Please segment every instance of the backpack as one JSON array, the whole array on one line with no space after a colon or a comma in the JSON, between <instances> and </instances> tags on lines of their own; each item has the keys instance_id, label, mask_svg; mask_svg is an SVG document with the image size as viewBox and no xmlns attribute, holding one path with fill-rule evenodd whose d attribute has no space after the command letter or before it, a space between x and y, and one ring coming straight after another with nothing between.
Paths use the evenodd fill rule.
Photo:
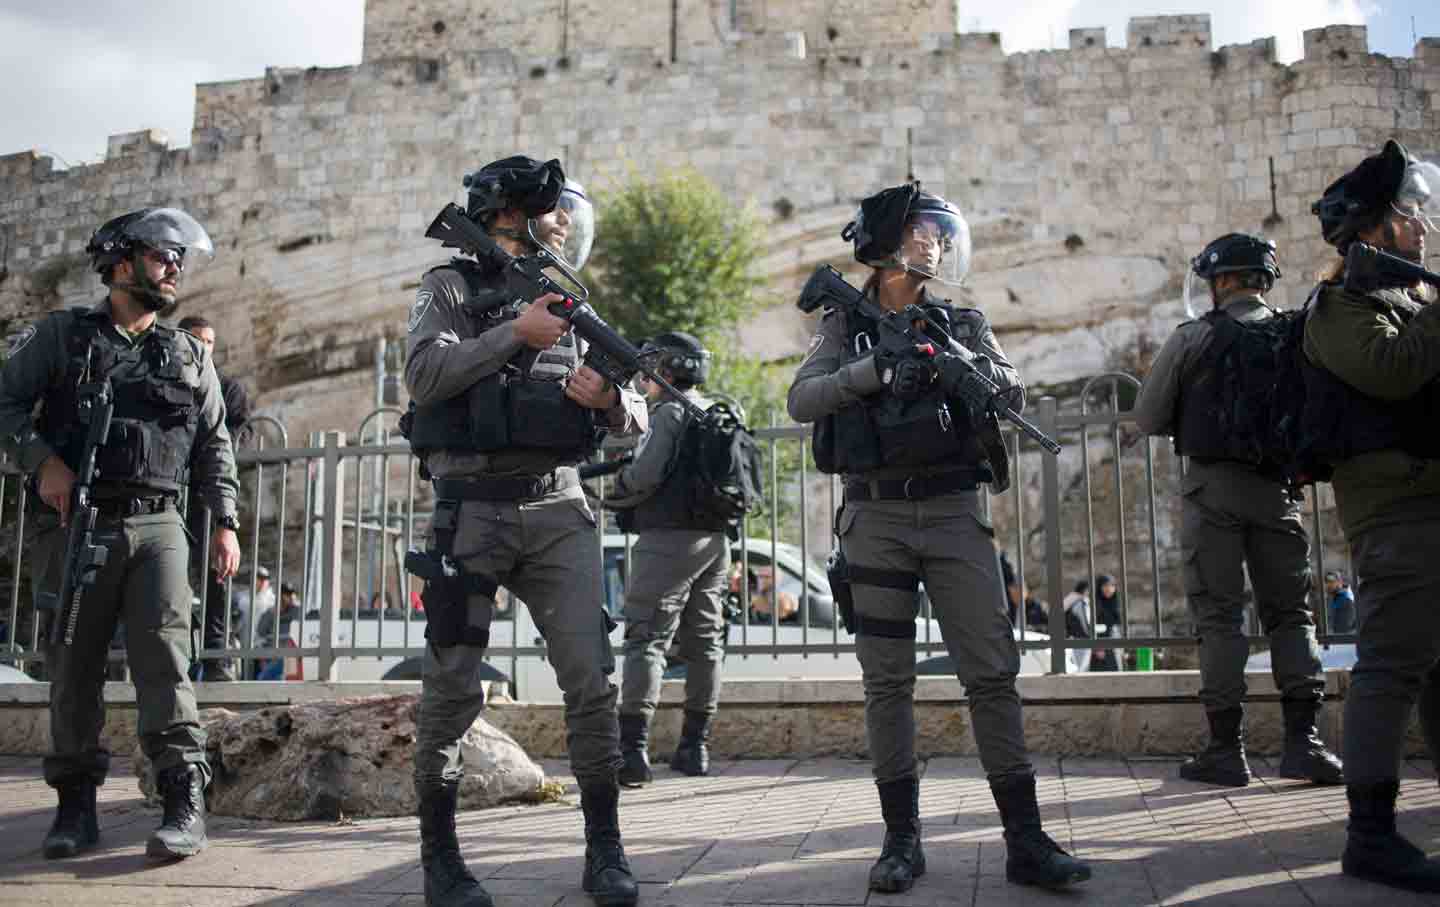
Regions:
<instances>
[{"instance_id":1,"label":"backpack","mask_svg":"<svg viewBox=\"0 0 1440 907\"><path fill-rule=\"evenodd\" d=\"M714 525L729 524L751 512L758 506L763 493L762 464L759 447L753 434L741 421L731 405L721 400L708 407L706 419L693 419L687 427L682 443L682 451L678 461L692 469L686 493L690 510L698 525Z\"/></svg>"},{"instance_id":2,"label":"backpack","mask_svg":"<svg viewBox=\"0 0 1440 907\"><path fill-rule=\"evenodd\" d=\"M1277 311L1273 318L1244 322L1215 311L1204 316L1215 332L1209 358L1214 364L1217 406L1215 431L1235 458L1259 464L1294 485L1329 480L1331 471L1312 455L1313 444L1304 431L1306 398L1303 341L1312 296L1301 309Z\"/></svg>"},{"instance_id":3,"label":"backpack","mask_svg":"<svg viewBox=\"0 0 1440 907\"><path fill-rule=\"evenodd\" d=\"M1066 634L1068 638L1090 638L1091 630L1086 620L1081 614L1077 605L1085 600L1081 599L1066 608L1065 613Z\"/></svg>"}]
</instances>

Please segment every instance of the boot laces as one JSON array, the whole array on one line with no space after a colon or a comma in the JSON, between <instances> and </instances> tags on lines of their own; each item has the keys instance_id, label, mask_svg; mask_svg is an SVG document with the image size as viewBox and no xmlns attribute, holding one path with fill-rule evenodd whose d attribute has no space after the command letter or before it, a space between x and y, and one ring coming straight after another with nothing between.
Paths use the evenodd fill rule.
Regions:
<instances>
[{"instance_id":1,"label":"boot laces","mask_svg":"<svg viewBox=\"0 0 1440 907\"><path fill-rule=\"evenodd\" d=\"M162 826L181 827L190 823L197 816L199 811L195 799L192 779L189 773L175 775L170 778L165 791Z\"/></svg>"},{"instance_id":2,"label":"boot laces","mask_svg":"<svg viewBox=\"0 0 1440 907\"><path fill-rule=\"evenodd\" d=\"M591 840L589 845L587 857L593 874L597 875L606 870L617 869L629 874L630 870L621 842L618 837L603 835Z\"/></svg>"}]
</instances>

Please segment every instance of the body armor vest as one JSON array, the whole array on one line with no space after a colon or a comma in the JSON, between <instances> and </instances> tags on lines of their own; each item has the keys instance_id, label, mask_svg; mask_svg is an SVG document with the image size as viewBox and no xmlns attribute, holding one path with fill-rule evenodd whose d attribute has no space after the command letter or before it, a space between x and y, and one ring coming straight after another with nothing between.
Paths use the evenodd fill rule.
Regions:
<instances>
[{"instance_id":1,"label":"body armor vest","mask_svg":"<svg viewBox=\"0 0 1440 907\"><path fill-rule=\"evenodd\" d=\"M876 394L838 410L815 423L814 454L818 469L826 473L859 474L886 467L926 466L956 461L971 455L973 432L964 403L948 399L942 390L933 384L930 390L915 400L902 400L888 392ZM868 354L875 344L877 329L873 321L854 313L844 313L847 320L846 365ZM964 313L945 304L927 301L924 305L962 344L975 328L965 323Z\"/></svg>"},{"instance_id":2,"label":"body armor vest","mask_svg":"<svg viewBox=\"0 0 1440 907\"><path fill-rule=\"evenodd\" d=\"M105 320L88 309L78 309L67 342L67 355L64 378L46 398L37 431L74 472L79 469L88 427L79 420L76 390L83 381L110 378L114 396L114 411L106 443L97 450L95 482L140 486L168 492L181 490L189 481L191 455L198 430L201 361L193 346L183 341L176 330L156 324L136 346L125 350L98 337Z\"/></svg>"},{"instance_id":3,"label":"body armor vest","mask_svg":"<svg viewBox=\"0 0 1440 907\"><path fill-rule=\"evenodd\" d=\"M604 432L593 412L565 397L563 381L582 364L577 339L573 332L563 335L553 347L542 351L523 346L501 369L452 398L423 406L414 406L406 437L419 456L436 449L473 453L532 449L581 461L597 449ZM502 290L477 263L458 258L447 266L464 275L471 296L459 310L475 321L475 336L518 317L517 307L502 297Z\"/></svg>"},{"instance_id":4,"label":"body armor vest","mask_svg":"<svg viewBox=\"0 0 1440 907\"><path fill-rule=\"evenodd\" d=\"M1175 449L1183 456L1240 462L1258 466L1262 465L1253 454L1254 439L1237 437L1227 427L1231 426L1235 401L1228 398L1227 391L1234 391L1221 372L1221 364L1233 342L1229 332L1246 330L1238 324L1221 324L1226 320L1235 320L1222 311L1213 310L1199 318L1212 327L1210 342L1190 375L1185 376L1179 402L1175 438Z\"/></svg>"},{"instance_id":5,"label":"body armor vest","mask_svg":"<svg viewBox=\"0 0 1440 907\"><path fill-rule=\"evenodd\" d=\"M631 509L620 511L617 515L617 523L623 532L637 532L649 530L688 530L722 532L729 528L728 521L706 521L699 518L692 507L690 496L697 468L695 447L690 429L692 416L686 415L683 429L677 443L674 460L664 480L655 492ZM695 402L703 409L709 406L709 401L697 398Z\"/></svg>"},{"instance_id":6,"label":"body armor vest","mask_svg":"<svg viewBox=\"0 0 1440 907\"><path fill-rule=\"evenodd\" d=\"M1427 459L1440 458L1440 433L1435 430L1440 417L1440 379L1433 379L1418 393L1405 400L1383 400L1366 395L1327 370L1315 365L1302 355L1302 367L1306 391L1304 434L1315 457L1322 462L1334 465L1361 454L1386 449L1399 449L1413 456ZM1417 308L1395 297L1405 295L1399 290L1381 290L1366 297L1401 324L1407 323L1416 314Z\"/></svg>"}]
</instances>

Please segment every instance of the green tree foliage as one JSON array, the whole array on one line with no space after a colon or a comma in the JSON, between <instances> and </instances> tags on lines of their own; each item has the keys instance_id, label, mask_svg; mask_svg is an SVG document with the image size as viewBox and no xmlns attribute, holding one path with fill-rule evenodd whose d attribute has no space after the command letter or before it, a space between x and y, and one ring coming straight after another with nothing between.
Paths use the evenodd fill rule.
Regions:
<instances>
[{"instance_id":1,"label":"green tree foliage","mask_svg":"<svg viewBox=\"0 0 1440 907\"><path fill-rule=\"evenodd\" d=\"M670 330L688 331L708 341L728 332L760 305L760 281L751 268L764 249L762 227L752 208L735 206L712 182L691 169L664 170L650 179L636 178L599 198L594 269L589 277L596 310L624 335L637 341Z\"/></svg>"},{"instance_id":2,"label":"green tree foliage","mask_svg":"<svg viewBox=\"0 0 1440 907\"><path fill-rule=\"evenodd\" d=\"M795 363L763 363L737 346L736 326L768 304L752 266L766 249L762 223L752 208L738 206L696 170L680 169L661 172L648 179L637 177L597 199L596 246L585 279L597 312L622 334L636 343L666 331L680 330L695 334L713 353L712 371L705 390L712 395L732 398L743 406L749 426L758 430L791 424L786 413L785 396ZM794 533L787 524L799 518L794 495L786 491L798 475L802 447L796 440L781 440L774 449L782 486L779 498L780 535L789 539ZM750 518L751 533L768 537L771 516L768 506ZM767 483L771 447L766 443Z\"/></svg>"}]
</instances>

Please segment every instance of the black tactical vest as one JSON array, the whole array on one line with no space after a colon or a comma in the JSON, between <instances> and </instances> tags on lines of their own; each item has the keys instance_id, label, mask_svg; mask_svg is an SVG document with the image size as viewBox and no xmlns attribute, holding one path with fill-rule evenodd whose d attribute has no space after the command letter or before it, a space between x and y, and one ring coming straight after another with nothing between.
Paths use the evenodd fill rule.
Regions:
<instances>
[{"instance_id":1,"label":"black tactical vest","mask_svg":"<svg viewBox=\"0 0 1440 907\"><path fill-rule=\"evenodd\" d=\"M1231 346L1239 340L1230 333L1247 329L1218 308L1203 315L1200 320L1210 325L1211 333L1207 347L1189 375L1184 376L1179 400L1175 439L1176 451L1185 456L1235 461L1260 466L1260 461L1253 454L1254 439L1238 438L1231 429L1236 401L1229 396L1237 392L1233 381L1228 382L1221 366Z\"/></svg>"},{"instance_id":2,"label":"black tactical vest","mask_svg":"<svg viewBox=\"0 0 1440 907\"><path fill-rule=\"evenodd\" d=\"M467 391L449 399L422 406L414 406L406 434L414 450L419 456L438 449L471 454L532 449L581 461L597 449L604 432L593 411L566 398L562 382L582 364L574 332L563 335L553 348L541 351L524 346L497 372L475 383ZM517 307L501 297L503 287L477 264L466 259L457 259L447 266L463 274L472 296L459 311L475 320L475 336L518 317Z\"/></svg>"},{"instance_id":3,"label":"black tactical vest","mask_svg":"<svg viewBox=\"0 0 1440 907\"><path fill-rule=\"evenodd\" d=\"M826 473L859 474L885 467L927 466L972 459L974 433L964 403L948 399L940 388L934 387L916 400L902 400L887 392L871 395L817 421L814 436L814 455L818 469ZM977 311L926 300L923 308L935 315L957 341L965 344L984 326L983 316ZM877 327L872 319L846 312L847 324L846 364L868 354L877 340Z\"/></svg>"},{"instance_id":4,"label":"black tactical vest","mask_svg":"<svg viewBox=\"0 0 1440 907\"><path fill-rule=\"evenodd\" d=\"M125 349L98 337L108 318L95 309L75 309L75 320L68 337L65 376L56 388L46 396L38 425L38 431L72 470L78 471L88 427L80 421L76 391L84 379L111 378L115 403L108 439L96 456L96 483L118 483L175 492L189 483L191 453L198 430L199 408L198 396L202 362L193 345L183 340L177 330L156 324L133 348ZM90 374L85 376L88 357Z\"/></svg>"},{"instance_id":5,"label":"black tactical vest","mask_svg":"<svg viewBox=\"0 0 1440 907\"><path fill-rule=\"evenodd\" d=\"M1364 453L1387 449L1399 449L1413 456L1428 459L1440 458L1440 379L1431 380L1419 393L1405 400L1384 400L1366 395L1332 373L1302 357L1306 392L1303 433L1316 458L1322 462L1334 465ZM1409 322L1418 310L1400 290L1381 290L1367 295L1377 308L1392 315L1402 324Z\"/></svg>"},{"instance_id":6,"label":"black tactical vest","mask_svg":"<svg viewBox=\"0 0 1440 907\"><path fill-rule=\"evenodd\" d=\"M631 509L619 511L616 523L623 532L637 532L649 530L691 530L721 532L729 528L728 521L706 521L698 517L691 505L690 495L697 467L695 460L696 447L691 442L689 430L692 417L685 415L685 427L677 441L674 461L664 480L655 492ZM704 400L696 402L704 409L710 404Z\"/></svg>"}]
</instances>

